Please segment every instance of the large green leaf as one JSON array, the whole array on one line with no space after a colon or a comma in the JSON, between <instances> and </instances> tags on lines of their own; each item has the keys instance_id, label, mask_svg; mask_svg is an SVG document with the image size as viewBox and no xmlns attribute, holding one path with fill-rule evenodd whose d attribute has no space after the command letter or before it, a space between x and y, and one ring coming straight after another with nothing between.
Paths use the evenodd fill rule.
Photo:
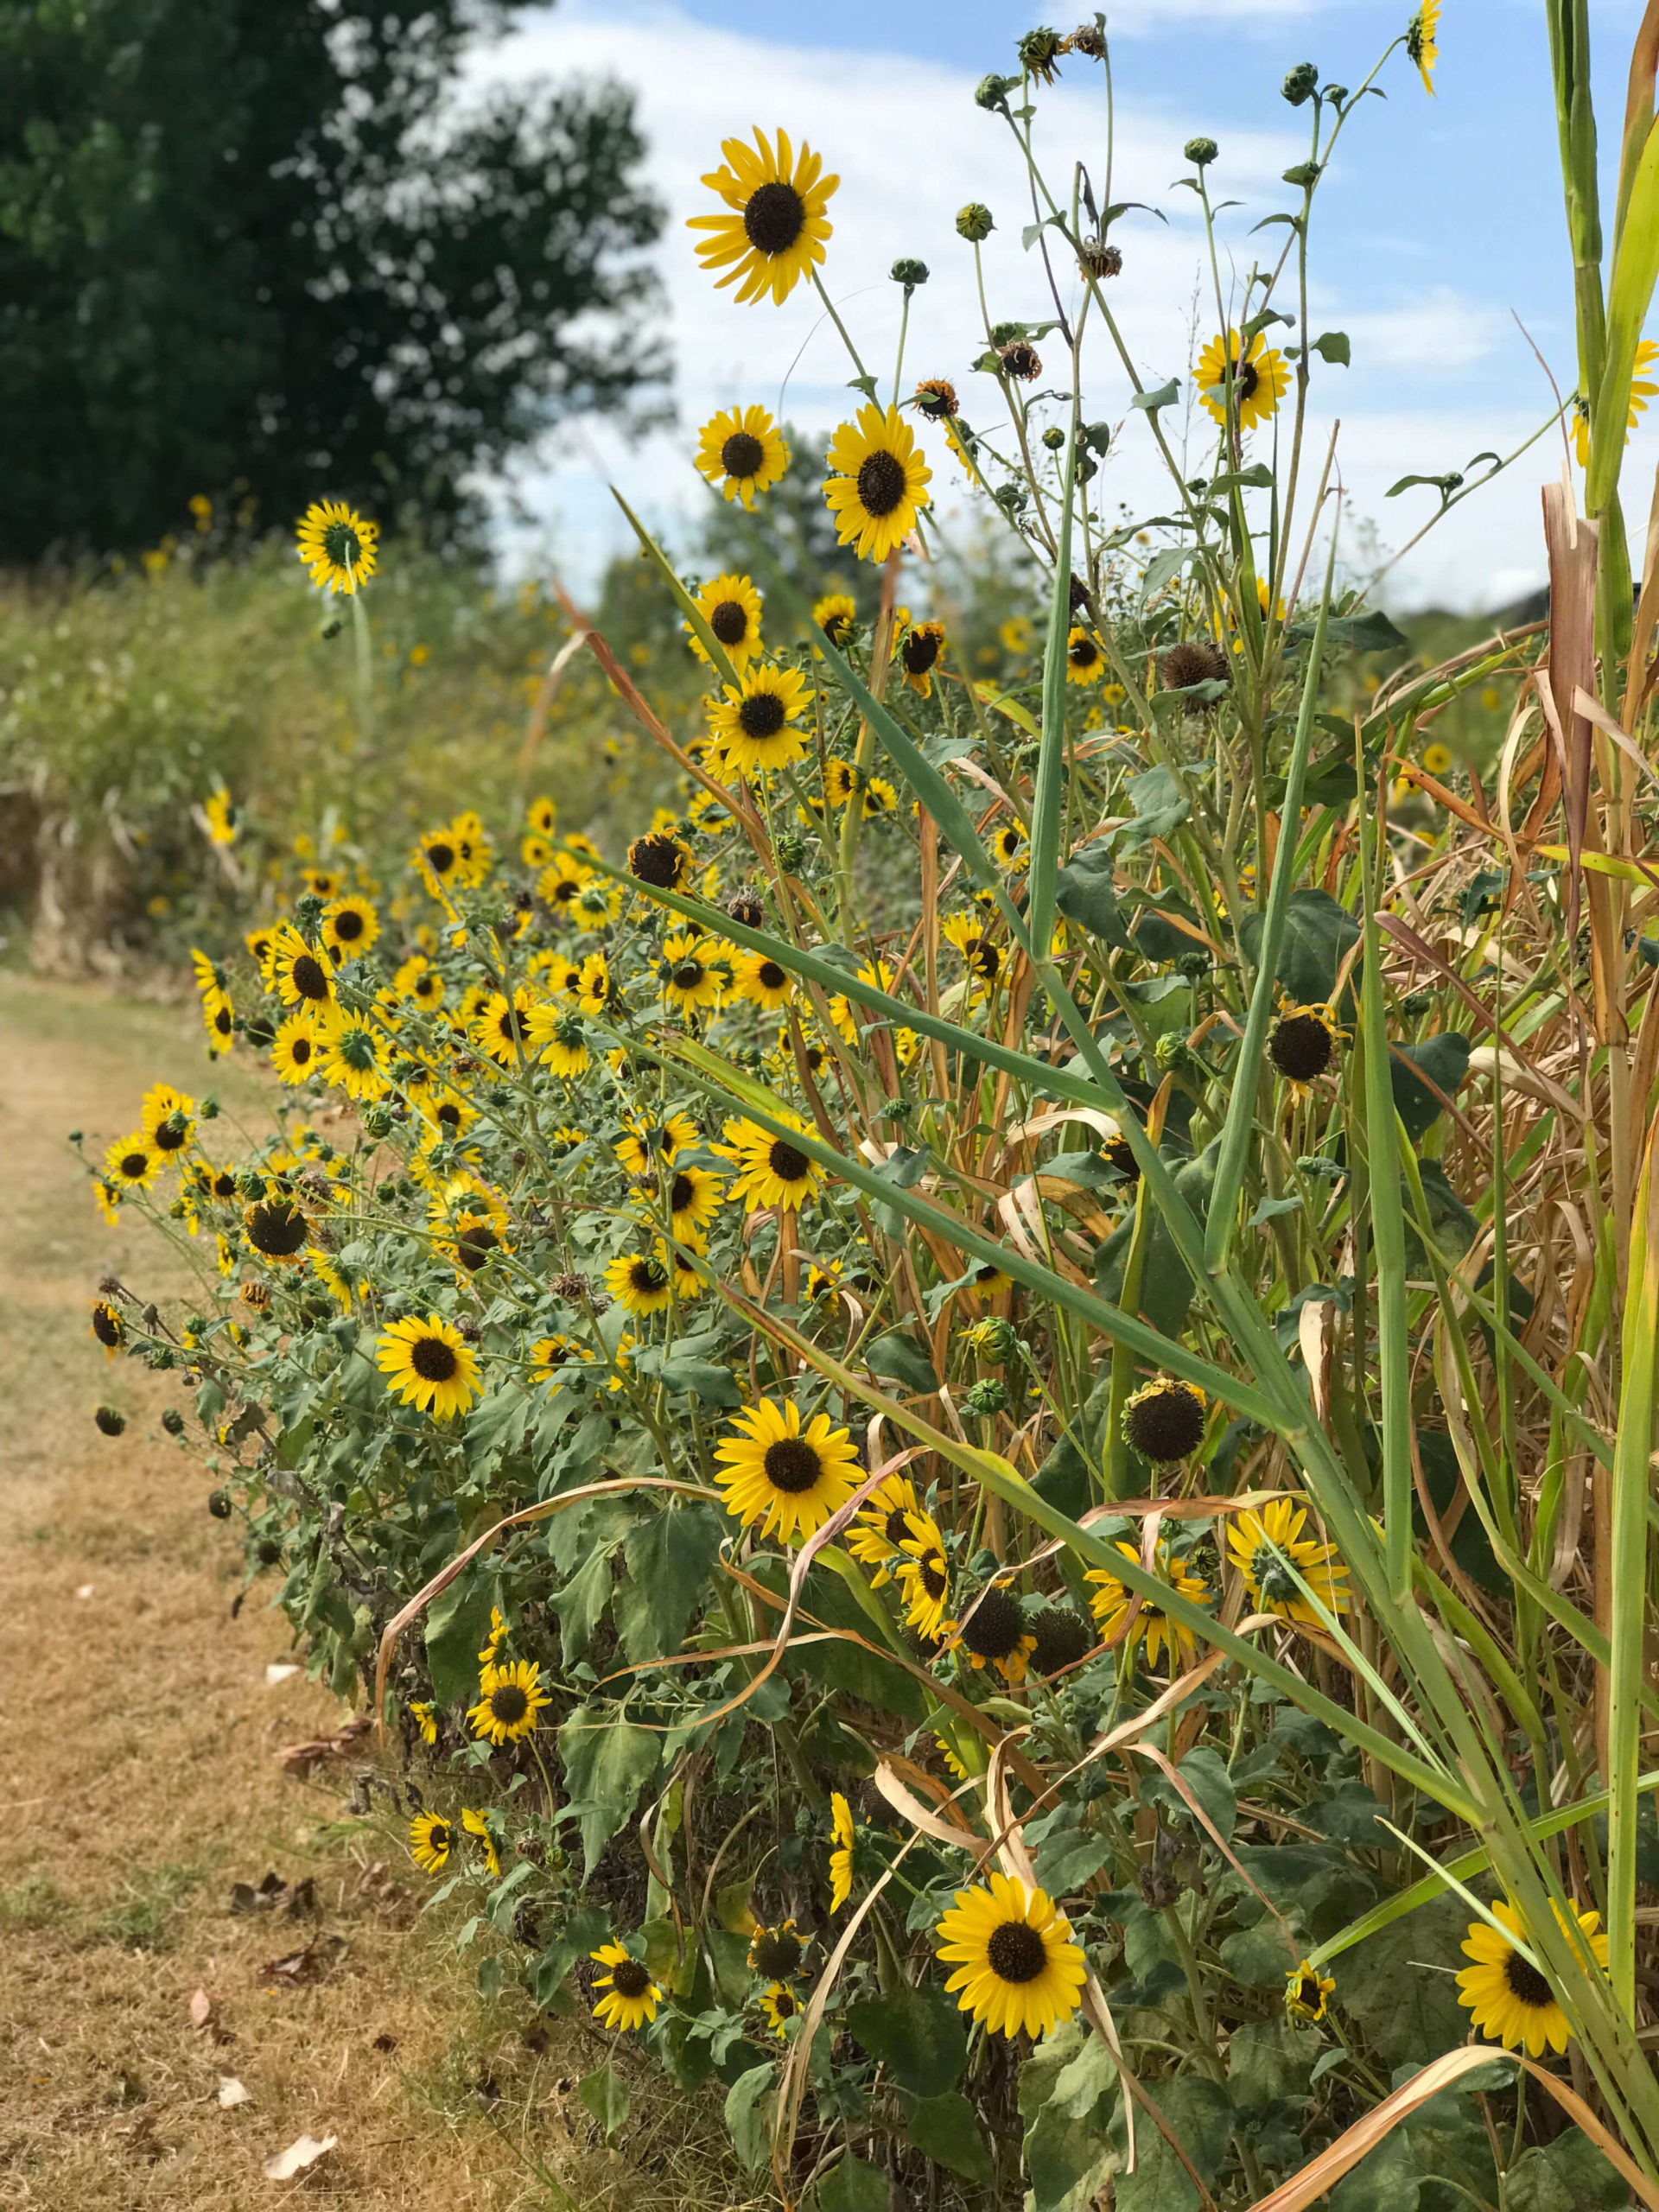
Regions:
<instances>
[{"instance_id":1,"label":"large green leaf","mask_svg":"<svg viewBox=\"0 0 1659 2212\"><path fill-rule=\"evenodd\" d=\"M886 2174L866 2161L849 2154L815 2183L813 2193L817 2212L890 2212L891 2193Z\"/></svg>"},{"instance_id":2,"label":"large green leaf","mask_svg":"<svg viewBox=\"0 0 1659 2212\"><path fill-rule=\"evenodd\" d=\"M571 1578L552 1598L551 1605L559 1620L561 1654L568 1663L585 1658L594 1631L610 1603L613 1588L611 1561L615 1542L598 1547L588 1552Z\"/></svg>"},{"instance_id":3,"label":"large green leaf","mask_svg":"<svg viewBox=\"0 0 1659 2212\"><path fill-rule=\"evenodd\" d=\"M577 2095L607 2137L615 2134L626 2120L630 2108L629 2094L619 2074L607 2063L582 2077L577 2084Z\"/></svg>"},{"instance_id":4,"label":"large green leaf","mask_svg":"<svg viewBox=\"0 0 1659 2212\"><path fill-rule=\"evenodd\" d=\"M847 2026L866 2055L883 2063L900 2087L920 2099L941 2096L956 2083L966 2057L968 2039L963 2014L943 1990L931 1981L918 1987L900 1986L880 1997L859 2000L848 2006Z\"/></svg>"},{"instance_id":5,"label":"large green leaf","mask_svg":"<svg viewBox=\"0 0 1659 2212\"><path fill-rule=\"evenodd\" d=\"M1071 858L1056 878L1056 906L1065 918L1122 950L1134 949L1123 923L1115 886L1116 866L1111 840L1103 839L1083 849Z\"/></svg>"},{"instance_id":6,"label":"large green leaf","mask_svg":"<svg viewBox=\"0 0 1659 2212\"><path fill-rule=\"evenodd\" d=\"M1453 1896L1445 1895L1358 1944L1336 1969L1338 2002L1390 2064L1424 2063L1465 2040L1471 2016L1459 2003L1453 1974L1436 1970L1441 1965L1453 1968L1462 1963L1460 1945L1469 1931L1470 1910Z\"/></svg>"},{"instance_id":7,"label":"large green leaf","mask_svg":"<svg viewBox=\"0 0 1659 2212\"><path fill-rule=\"evenodd\" d=\"M1291 891L1286 905L1282 938L1275 967L1274 983L1294 1001L1319 1005L1330 1002L1343 960L1360 937L1359 924L1329 893L1313 887ZM1257 961L1262 940L1263 917L1255 910L1243 916L1238 932L1241 946L1253 963Z\"/></svg>"},{"instance_id":8,"label":"large green leaf","mask_svg":"<svg viewBox=\"0 0 1659 2212\"><path fill-rule=\"evenodd\" d=\"M615 1594L613 1608L620 1634L629 1659L637 1661L678 1652L689 1622L712 1570L726 1532L723 1517L710 1506L696 1503L670 1507L634 1529L622 1547L628 1580Z\"/></svg>"},{"instance_id":9,"label":"large green leaf","mask_svg":"<svg viewBox=\"0 0 1659 2212\"><path fill-rule=\"evenodd\" d=\"M1394 1046L1390 1054L1390 1078L1395 1105L1407 1133L1414 1145L1421 1141L1444 1109L1436 1096L1412 1071L1420 1069L1447 1097L1453 1097L1466 1077L1471 1052L1468 1038L1459 1032L1445 1032L1418 1043Z\"/></svg>"},{"instance_id":10,"label":"large green leaf","mask_svg":"<svg viewBox=\"0 0 1659 2212\"><path fill-rule=\"evenodd\" d=\"M906 2125L912 2142L934 2162L974 2183L985 2183L992 2180L995 2170L991 2152L971 2104L961 2093L954 2090L917 2102Z\"/></svg>"},{"instance_id":11,"label":"large green leaf","mask_svg":"<svg viewBox=\"0 0 1659 2212\"><path fill-rule=\"evenodd\" d=\"M1629 2202L1627 2186L1602 2152L1578 2130L1570 2130L1548 2145L1530 2146L1505 2171L1501 2199L1503 2212L1611 2212Z\"/></svg>"},{"instance_id":12,"label":"large green leaf","mask_svg":"<svg viewBox=\"0 0 1659 2212\"><path fill-rule=\"evenodd\" d=\"M728 2090L724 2107L725 2123L738 2156L747 2171L758 2172L769 2163L771 2113L775 2103L773 2089L777 2069L775 2062L768 2060L741 2073Z\"/></svg>"},{"instance_id":13,"label":"large green leaf","mask_svg":"<svg viewBox=\"0 0 1659 2212\"><path fill-rule=\"evenodd\" d=\"M1224 2085L1192 2074L1160 2082L1152 2092L1173 2134L1206 2186L1214 2180L1226 2153L1234 2124L1232 2107ZM1201 2200L1185 2168L1164 2135L1141 2118L1136 2126L1137 2160L1135 2173L1121 2173L1116 2182L1115 2212L1195 2212Z\"/></svg>"},{"instance_id":14,"label":"large green leaf","mask_svg":"<svg viewBox=\"0 0 1659 2212\"><path fill-rule=\"evenodd\" d=\"M563 1810L578 1817L584 1853L585 1878L590 1878L605 1846L631 1815L640 1791L657 1772L660 1739L652 1732L618 1720L606 1707L582 1706L574 1710L558 1732L558 1749L571 1802Z\"/></svg>"},{"instance_id":15,"label":"large green leaf","mask_svg":"<svg viewBox=\"0 0 1659 2212\"><path fill-rule=\"evenodd\" d=\"M1027 2123L1023 2153L1031 2185L1032 2212L1083 2212L1105 2180L1122 2164L1123 2153L1109 2125L1117 2075L1113 2061L1097 2036L1085 2036L1074 2018L1046 2036L1021 2070L1018 2092L1020 2110Z\"/></svg>"},{"instance_id":16,"label":"large green leaf","mask_svg":"<svg viewBox=\"0 0 1659 2212\"><path fill-rule=\"evenodd\" d=\"M483 1648L490 1629L495 1585L493 1575L475 1565L462 1573L429 1608L425 1618L424 1642L435 1702L442 1707L476 1696L480 1671L479 1651Z\"/></svg>"}]
</instances>

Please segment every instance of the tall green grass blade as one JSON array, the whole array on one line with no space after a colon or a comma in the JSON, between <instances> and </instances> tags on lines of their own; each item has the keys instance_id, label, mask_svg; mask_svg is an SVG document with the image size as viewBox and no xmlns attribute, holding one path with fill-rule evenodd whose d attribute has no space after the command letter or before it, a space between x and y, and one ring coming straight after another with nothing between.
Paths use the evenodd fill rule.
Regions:
<instances>
[{"instance_id":1,"label":"tall green grass blade","mask_svg":"<svg viewBox=\"0 0 1659 2212\"><path fill-rule=\"evenodd\" d=\"M1659 123L1650 128L1631 183L1608 290L1605 353L1599 385L1592 398L1590 464L1586 481L1586 508L1592 516L1605 511L1618 484L1626 441L1628 413L1637 350L1659 275Z\"/></svg>"},{"instance_id":2,"label":"tall green grass blade","mask_svg":"<svg viewBox=\"0 0 1659 2212\"><path fill-rule=\"evenodd\" d=\"M1330 607L1338 533L1333 528L1287 778L1281 830L1258 955L1257 973L1236 1064L1236 1073L1222 1136L1220 1154L1205 1236L1205 1262L1213 1268L1225 1261L1235 1231L1238 1199L1252 1135L1259 1079L1276 988L1276 973L1290 898L1297 876L1297 830L1320 688L1321 660Z\"/></svg>"},{"instance_id":3,"label":"tall green grass blade","mask_svg":"<svg viewBox=\"0 0 1659 2212\"><path fill-rule=\"evenodd\" d=\"M1071 613L1071 554L1075 490L1077 404L1074 397L1065 456L1061 512L1043 674L1041 737L1032 816L1027 921L1033 944L1046 948L1052 934L1066 766L1065 704Z\"/></svg>"},{"instance_id":4,"label":"tall green grass blade","mask_svg":"<svg viewBox=\"0 0 1659 2212\"><path fill-rule=\"evenodd\" d=\"M725 649L713 632L702 610L687 592L665 555L613 485L611 493L628 521L648 558L652 561L720 677L734 689L741 688L741 679Z\"/></svg>"}]
</instances>

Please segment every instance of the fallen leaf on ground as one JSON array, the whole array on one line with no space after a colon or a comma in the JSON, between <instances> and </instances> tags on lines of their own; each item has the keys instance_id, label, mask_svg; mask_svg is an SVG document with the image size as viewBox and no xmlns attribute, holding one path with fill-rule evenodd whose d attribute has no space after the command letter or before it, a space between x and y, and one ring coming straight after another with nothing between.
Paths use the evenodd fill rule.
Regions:
<instances>
[{"instance_id":1,"label":"fallen leaf on ground","mask_svg":"<svg viewBox=\"0 0 1659 2212\"><path fill-rule=\"evenodd\" d=\"M220 2075L218 2094L218 2103L222 2109L232 2109L251 2101L251 2094L241 2082L235 2077Z\"/></svg>"},{"instance_id":2,"label":"fallen leaf on ground","mask_svg":"<svg viewBox=\"0 0 1659 2212\"><path fill-rule=\"evenodd\" d=\"M315 1765L329 1758L343 1756L374 1726L372 1718L365 1713L351 1717L337 1732L281 1748L275 1755L285 1769L303 1777Z\"/></svg>"},{"instance_id":3,"label":"fallen leaf on ground","mask_svg":"<svg viewBox=\"0 0 1659 2212\"><path fill-rule=\"evenodd\" d=\"M264 2171L266 2177L276 2181L284 2181L308 2170L337 2145L337 2138L331 2133L320 2140L307 2133L302 2134L281 2152L264 2163Z\"/></svg>"},{"instance_id":4,"label":"fallen leaf on ground","mask_svg":"<svg viewBox=\"0 0 1659 2212\"><path fill-rule=\"evenodd\" d=\"M198 1987L193 1993L189 2001L189 2012L192 2024L198 2029L205 2028L211 2018L213 2012L213 1999L204 1987Z\"/></svg>"},{"instance_id":5,"label":"fallen leaf on ground","mask_svg":"<svg viewBox=\"0 0 1659 2212\"><path fill-rule=\"evenodd\" d=\"M284 1662L270 1662L265 1667L264 1677L266 1687L276 1687L298 1673L300 1669L297 1664Z\"/></svg>"},{"instance_id":6,"label":"fallen leaf on ground","mask_svg":"<svg viewBox=\"0 0 1659 2212\"><path fill-rule=\"evenodd\" d=\"M264 1964L260 1970L261 1979L279 1979L290 1984L318 1979L328 1972L346 1947L346 1939L339 1935L319 1936L301 1949Z\"/></svg>"}]
</instances>

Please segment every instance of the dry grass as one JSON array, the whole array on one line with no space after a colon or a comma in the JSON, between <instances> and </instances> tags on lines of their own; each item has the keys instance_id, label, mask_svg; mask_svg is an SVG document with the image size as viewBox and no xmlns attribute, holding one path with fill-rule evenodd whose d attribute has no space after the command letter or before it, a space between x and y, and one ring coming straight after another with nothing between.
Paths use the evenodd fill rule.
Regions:
<instances>
[{"instance_id":1,"label":"dry grass","mask_svg":"<svg viewBox=\"0 0 1659 2212\"><path fill-rule=\"evenodd\" d=\"M108 1138L130 1123L143 1087L200 1066L194 1016L0 977L0 1389L12 1413L0 1433L0 1758L10 1817L0 1830L0 2205L232 2212L277 2196L261 2164L302 2132L338 2136L339 2150L303 2185L310 2197L357 2208L501 2212L627 2202L631 2212L737 2201L747 2192L720 2171L719 2105L679 2107L652 2069L639 2075L634 2107L659 2117L627 2162L597 2145L574 2087L604 2050L579 2023L541 2020L513 1993L486 2007L472 1994L473 1955L456 1961L453 1920L426 1920L391 1816L351 1815L354 1755L297 1783L277 1763L280 1746L338 1726L341 1708L301 1675L267 1688L265 1665L286 1656L286 1630L257 1586L237 1618L240 1548L203 1509L208 1480L162 1435L157 1417L181 1379L106 1362L86 1329L87 1304L105 1270L156 1290L154 1240L105 1228L62 1140L77 1122ZM316 1885L315 1913L231 1915L230 1888L269 1872ZM126 1435L105 1440L91 1420L104 1398L128 1414ZM242 2081L251 2101L228 2111L217 2101L221 2075ZM310 1943L315 1971L298 1977L269 1968ZM206 2026L191 2021L198 1989L213 1999Z\"/></svg>"}]
</instances>

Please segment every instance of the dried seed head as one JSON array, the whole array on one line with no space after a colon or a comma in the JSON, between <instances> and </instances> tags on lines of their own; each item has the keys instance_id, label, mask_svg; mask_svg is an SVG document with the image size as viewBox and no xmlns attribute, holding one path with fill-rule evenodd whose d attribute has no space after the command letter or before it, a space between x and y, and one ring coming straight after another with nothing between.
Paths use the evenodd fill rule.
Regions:
<instances>
[{"instance_id":1,"label":"dried seed head","mask_svg":"<svg viewBox=\"0 0 1659 2212\"><path fill-rule=\"evenodd\" d=\"M1041 359L1028 340L1018 339L1001 348L1000 356L1002 372L1009 377L1023 381L1032 381L1040 375L1042 367Z\"/></svg>"},{"instance_id":2,"label":"dried seed head","mask_svg":"<svg viewBox=\"0 0 1659 2212\"><path fill-rule=\"evenodd\" d=\"M1037 1641L1031 1663L1038 1673L1049 1676L1084 1658L1099 1639L1088 1619L1079 1611L1069 1606L1048 1605L1033 1614L1030 1624Z\"/></svg>"},{"instance_id":3,"label":"dried seed head","mask_svg":"<svg viewBox=\"0 0 1659 2212\"><path fill-rule=\"evenodd\" d=\"M1157 1378L1134 1392L1123 1406L1122 1433L1130 1447L1155 1465L1169 1465L1189 1456L1203 1440L1206 1421L1206 1401L1202 1390L1166 1375Z\"/></svg>"},{"instance_id":4,"label":"dried seed head","mask_svg":"<svg viewBox=\"0 0 1659 2212\"><path fill-rule=\"evenodd\" d=\"M1204 640L1192 639L1178 644L1163 655L1159 664L1161 680L1166 689L1184 690L1202 683L1224 680L1230 672L1227 657L1217 645Z\"/></svg>"},{"instance_id":5,"label":"dried seed head","mask_svg":"<svg viewBox=\"0 0 1659 2212\"><path fill-rule=\"evenodd\" d=\"M1114 278L1122 272L1122 255L1116 245L1089 234L1080 240L1078 257L1080 269L1084 274L1100 279Z\"/></svg>"},{"instance_id":6,"label":"dried seed head","mask_svg":"<svg viewBox=\"0 0 1659 2212\"><path fill-rule=\"evenodd\" d=\"M919 382L913 398L918 410L931 421L957 416L959 410L958 396L953 385L946 378L930 378Z\"/></svg>"}]
</instances>

